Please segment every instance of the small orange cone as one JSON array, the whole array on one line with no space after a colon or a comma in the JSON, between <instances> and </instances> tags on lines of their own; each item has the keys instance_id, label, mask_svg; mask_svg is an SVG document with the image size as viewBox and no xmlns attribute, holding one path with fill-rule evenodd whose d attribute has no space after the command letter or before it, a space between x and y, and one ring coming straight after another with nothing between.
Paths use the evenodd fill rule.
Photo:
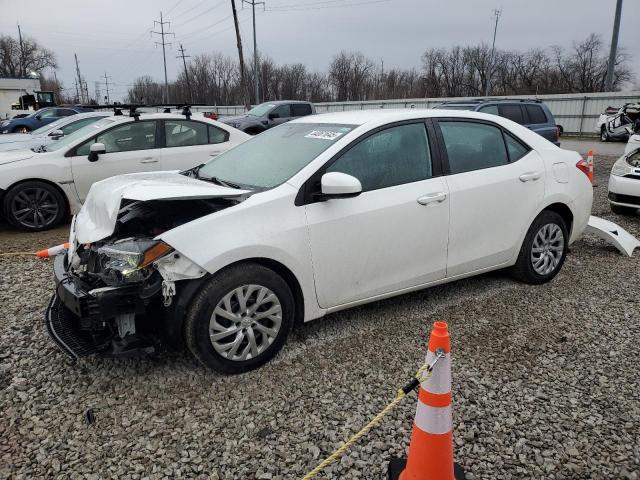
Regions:
<instances>
[{"instance_id":1,"label":"small orange cone","mask_svg":"<svg viewBox=\"0 0 640 480\"><path fill-rule=\"evenodd\" d=\"M60 245L59 245L45 249L36 252L36 256L42 258L49 258L54 256L68 249L69 247L69 243L65 243Z\"/></svg>"},{"instance_id":2,"label":"small orange cone","mask_svg":"<svg viewBox=\"0 0 640 480\"><path fill-rule=\"evenodd\" d=\"M461 480L465 478L463 470L453 462L453 440L451 378L450 339L446 322L439 321L434 323L429 342L425 365L433 365L432 375L421 383L418 396L418 403L407 460L399 459L392 460L389 465L389 480Z\"/></svg>"},{"instance_id":3,"label":"small orange cone","mask_svg":"<svg viewBox=\"0 0 640 480\"><path fill-rule=\"evenodd\" d=\"M593 183L594 173L594 163L593 150L590 149L587 153L587 158L586 162L588 167L588 171L587 175L591 183Z\"/></svg>"}]
</instances>

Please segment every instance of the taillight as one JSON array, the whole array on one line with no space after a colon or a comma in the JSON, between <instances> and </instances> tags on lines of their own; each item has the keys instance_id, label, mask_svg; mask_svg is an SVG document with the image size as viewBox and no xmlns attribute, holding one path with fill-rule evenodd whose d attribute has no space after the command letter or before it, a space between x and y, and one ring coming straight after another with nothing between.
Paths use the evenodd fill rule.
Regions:
<instances>
[{"instance_id":1,"label":"taillight","mask_svg":"<svg viewBox=\"0 0 640 480\"><path fill-rule=\"evenodd\" d=\"M561 136L561 131L559 126L556 126L556 141L557 139L558 141Z\"/></svg>"},{"instance_id":2,"label":"taillight","mask_svg":"<svg viewBox=\"0 0 640 480\"><path fill-rule=\"evenodd\" d=\"M582 159L576 163L576 167L586 175L591 183L593 183L593 164L586 161L586 160Z\"/></svg>"}]
</instances>

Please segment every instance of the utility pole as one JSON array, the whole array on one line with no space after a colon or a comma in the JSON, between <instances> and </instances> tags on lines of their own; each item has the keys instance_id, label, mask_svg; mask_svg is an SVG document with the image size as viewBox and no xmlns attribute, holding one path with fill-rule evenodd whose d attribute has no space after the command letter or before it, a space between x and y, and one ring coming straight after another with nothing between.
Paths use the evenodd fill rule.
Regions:
<instances>
[{"instance_id":1,"label":"utility pole","mask_svg":"<svg viewBox=\"0 0 640 480\"><path fill-rule=\"evenodd\" d=\"M614 73L615 62L617 54L617 49L621 16L622 0L617 0L614 21L610 53L609 58L606 77L605 91L609 92L613 91Z\"/></svg>"},{"instance_id":2,"label":"utility pole","mask_svg":"<svg viewBox=\"0 0 640 480\"><path fill-rule=\"evenodd\" d=\"M108 79L112 77L108 76L107 75L105 71L104 75L106 92L106 97L105 97L107 105L108 104L110 103L109 90Z\"/></svg>"},{"instance_id":3,"label":"utility pole","mask_svg":"<svg viewBox=\"0 0 640 480\"><path fill-rule=\"evenodd\" d=\"M95 98L97 104L100 104L101 91L100 86L101 82L96 81L94 84Z\"/></svg>"},{"instance_id":4,"label":"utility pole","mask_svg":"<svg viewBox=\"0 0 640 480\"><path fill-rule=\"evenodd\" d=\"M18 31L19 35L20 53L20 77L24 77L25 75L24 58L24 51L23 42L21 34L21 29L19 24L17 24Z\"/></svg>"},{"instance_id":5,"label":"utility pole","mask_svg":"<svg viewBox=\"0 0 640 480\"><path fill-rule=\"evenodd\" d=\"M56 70L53 70L54 79L55 83L55 98L54 99L56 103L60 103L60 85L58 82Z\"/></svg>"},{"instance_id":6,"label":"utility pole","mask_svg":"<svg viewBox=\"0 0 640 480\"><path fill-rule=\"evenodd\" d=\"M242 0L242 6L246 3L252 6L253 24L254 59L254 72L255 94L255 103L258 104L260 103L259 96L259 83L258 60L257 42L256 33L256 24L255 9L256 5L265 5L265 1L257 2L254 0Z\"/></svg>"},{"instance_id":7,"label":"utility pole","mask_svg":"<svg viewBox=\"0 0 640 480\"><path fill-rule=\"evenodd\" d=\"M495 17L495 23L493 39L492 47L489 65L486 85L485 96L489 96L490 92L494 58L496 37L498 24L499 19L502 13L502 9L499 10L494 8L493 13Z\"/></svg>"},{"instance_id":8,"label":"utility pole","mask_svg":"<svg viewBox=\"0 0 640 480\"><path fill-rule=\"evenodd\" d=\"M183 60L184 69L186 80L189 97L192 104L194 103L193 97L188 71L186 64L186 58L190 58L190 56L189 55L185 55L185 50L182 45L181 43L180 45L180 49L181 55L180 55L175 58L182 58Z\"/></svg>"},{"instance_id":9,"label":"utility pole","mask_svg":"<svg viewBox=\"0 0 640 480\"><path fill-rule=\"evenodd\" d=\"M160 21L154 21L154 27L159 24L161 32L153 31L151 32L161 36L161 42L155 42L156 45L160 44L162 45L164 65L165 91L165 103L169 103L169 91L167 74L166 57L166 53L165 46L172 44L165 42L165 36L172 35L176 35L172 32L165 32L164 25L169 25L170 22L163 21L162 12L160 12Z\"/></svg>"},{"instance_id":10,"label":"utility pole","mask_svg":"<svg viewBox=\"0 0 640 480\"><path fill-rule=\"evenodd\" d=\"M76 93L75 100L74 104L75 103L80 103L79 101L79 97L78 82L77 78L74 80Z\"/></svg>"},{"instance_id":11,"label":"utility pole","mask_svg":"<svg viewBox=\"0 0 640 480\"><path fill-rule=\"evenodd\" d=\"M78 97L78 101L81 103L85 103L84 98L84 93L82 77L81 77L77 56L78 55L74 53L75 62L76 66L77 81L76 86L76 92ZM80 96L78 96L78 86L80 91Z\"/></svg>"},{"instance_id":12,"label":"utility pole","mask_svg":"<svg viewBox=\"0 0 640 480\"><path fill-rule=\"evenodd\" d=\"M245 66L244 61L241 38L238 21L236 5L235 4L235 0L231 0L233 14L235 27L240 67L241 81L245 106L248 111L250 108L250 101L248 93L248 86L246 80Z\"/></svg>"}]
</instances>

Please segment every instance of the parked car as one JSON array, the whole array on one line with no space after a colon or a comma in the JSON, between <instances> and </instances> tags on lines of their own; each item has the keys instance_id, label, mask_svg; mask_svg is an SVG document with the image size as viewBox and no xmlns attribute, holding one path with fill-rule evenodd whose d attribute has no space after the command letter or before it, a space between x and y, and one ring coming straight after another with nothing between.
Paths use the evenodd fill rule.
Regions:
<instances>
[{"instance_id":1,"label":"parked car","mask_svg":"<svg viewBox=\"0 0 640 480\"><path fill-rule=\"evenodd\" d=\"M66 219L69 213L76 213L79 209L93 183L112 176L126 173L165 170L187 170L251 138L246 134L221 123L195 115L189 118L178 114L144 114L133 117L125 116L110 116L86 126L38 151L27 150L0 152L0 197L4 216L13 226L34 231L49 229Z\"/></svg>"},{"instance_id":2,"label":"parked car","mask_svg":"<svg viewBox=\"0 0 640 480\"><path fill-rule=\"evenodd\" d=\"M297 101L275 101L261 104L253 108L243 115L227 117L221 117L220 121L249 134L254 135L280 124L285 123L293 119L317 113L314 106L311 102Z\"/></svg>"},{"instance_id":3,"label":"parked car","mask_svg":"<svg viewBox=\"0 0 640 480\"><path fill-rule=\"evenodd\" d=\"M53 142L58 140L64 136L69 135L79 129L103 118L110 116L112 114L101 112L87 112L61 118L27 134L19 133L0 135L0 151L23 150L33 149L37 150Z\"/></svg>"},{"instance_id":4,"label":"parked car","mask_svg":"<svg viewBox=\"0 0 640 480\"><path fill-rule=\"evenodd\" d=\"M627 141L629 137L629 132L628 127L632 127L640 114L640 103L628 103L618 109L617 112L610 113L614 107L608 107L604 114L600 115L596 123L596 130L600 135L600 140L604 142L618 140L623 141Z\"/></svg>"},{"instance_id":5,"label":"parked car","mask_svg":"<svg viewBox=\"0 0 640 480\"><path fill-rule=\"evenodd\" d=\"M475 100L470 100L448 101L434 107L438 109L457 110L468 110L497 115L507 118L537 133L551 142L558 146L560 145L559 138L562 132L556 124L553 116L549 109L542 101L535 99L479 99Z\"/></svg>"},{"instance_id":6,"label":"parked car","mask_svg":"<svg viewBox=\"0 0 640 480\"><path fill-rule=\"evenodd\" d=\"M532 285L550 281L561 269L569 245L582 234L591 213L593 189L587 176L588 164L575 152L562 150L528 129L502 117L472 112L412 109L341 112L301 118L269 130L189 172L122 175L95 183L71 227L69 252L54 259L56 284L46 320L54 342L73 357L96 353L114 355L184 345L203 364L218 371L236 373L255 368L272 358L283 346L293 325L339 310L496 269L510 268L515 277Z\"/></svg>"},{"instance_id":7,"label":"parked car","mask_svg":"<svg viewBox=\"0 0 640 480\"><path fill-rule=\"evenodd\" d=\"M610 203L610 207L613 212L622 215L633 215L640 207L640 142L638 148L628 151L617 160L613 165L609 180L608 191L608 198Z\"/></svg>"},{"instance_id":8,"label":"parked car","mask_svg":"<svg viewBox=\"0 0 640 480\"><path fill-rule=\"evenodd\" d=\"M7 120L0 122L0 133L4 134L11 133L27 133L37 129L47 124L55 121L61 118L70 116L78 113L91 111L91 108L79 107L46 107L24 117Z\"/></svg>"},{"instance_id":9,"label":"parked car","mask_svg":"<svg viewBox=\"0 0 640 480\"><path fill-rule=\"evenodd\" d=\"M640 130L639 132L634 134L630 134L629 138L625 147L625 154L629 153L635 150L640 149Z\"/></svg>"}]
</instances>

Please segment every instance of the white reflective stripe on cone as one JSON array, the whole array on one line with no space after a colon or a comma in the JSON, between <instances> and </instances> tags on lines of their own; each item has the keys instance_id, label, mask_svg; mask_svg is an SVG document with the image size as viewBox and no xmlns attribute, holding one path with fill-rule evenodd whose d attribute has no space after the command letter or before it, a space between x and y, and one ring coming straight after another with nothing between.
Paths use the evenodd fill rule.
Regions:
<instances>
[{"instance_id":1,"label":"white reflective stripe on cone","mask_svg":"<svg viewBox=\"0 0 640 480\"><path fill-rule=\"evenodd\" d=\"M419 401L418 402L415 423L423 432L434 434L444 434L452 431L452 414L451 405L444 407L433 407L426 405Z\"/></svg>"},{"instance_id":2,"label":"white reflective stripe on cone","mask_svg":"<svg viewBox=\"0 0 640 480\"><path fill-rule=\"evenodd\" d=\"M440 358L435 365L431 376L421 384L422 388L428 392L436 394L443 394L451 392L451 357L449 352L444 357ZM433 362L436 357L435 353L428 351L426 358L426 364L429 365Z\"/></svg>"}]
</instances>

